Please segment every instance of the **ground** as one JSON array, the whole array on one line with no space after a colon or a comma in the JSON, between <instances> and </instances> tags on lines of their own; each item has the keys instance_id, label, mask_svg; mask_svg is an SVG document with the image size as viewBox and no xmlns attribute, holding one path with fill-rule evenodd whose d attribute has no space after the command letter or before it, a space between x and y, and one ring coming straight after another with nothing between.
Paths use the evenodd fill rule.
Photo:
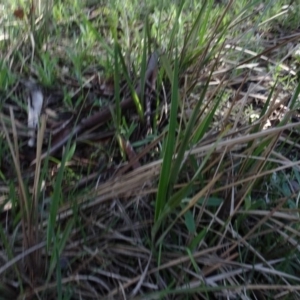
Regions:
<instances>
[{"instance_id":1,"label":"ground","mask_svg":"<svg viewBox=\"0 0 300 300\"><path fill-rule=\"evenodd\" d=\"M300 4L296 1L285 2L280 0L250 1L105 1L15 1L0 5L0 95L1 99L0 150L0 299L299 299L299 252L299 124Z\"/></svg>"}]
</instances>

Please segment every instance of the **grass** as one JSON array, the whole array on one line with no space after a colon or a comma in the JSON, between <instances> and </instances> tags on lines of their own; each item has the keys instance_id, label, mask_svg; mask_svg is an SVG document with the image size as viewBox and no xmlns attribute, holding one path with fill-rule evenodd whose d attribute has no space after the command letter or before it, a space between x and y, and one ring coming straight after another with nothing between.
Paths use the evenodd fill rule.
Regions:
<instances>
[{"instance_id":1,"label":"grass","mask_svg":"<svg viewBox=\"0 0 300 300\"><path fill-rule=\"evenodd\" d=\"M0 173L0 299L299 299L299 157L299 63L298 46L300 5L295 1L288 5L280 1L153 1L145 3L134 1L46 1L39 0L32 6L24 1L1 5L0 54L0 94L1 98ZM34 106L34 93L42 92L44 102L33 147L27 146L31 130L27 124L28 107Z\"/></svg>"}]
</instances>

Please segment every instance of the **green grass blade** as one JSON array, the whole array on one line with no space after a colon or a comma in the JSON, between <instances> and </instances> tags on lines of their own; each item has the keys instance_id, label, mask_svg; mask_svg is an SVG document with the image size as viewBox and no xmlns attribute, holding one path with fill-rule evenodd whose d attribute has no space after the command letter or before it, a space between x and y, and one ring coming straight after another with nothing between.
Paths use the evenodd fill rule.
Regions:
<instances>
[{"instance_id":1,"label":"green grass blade","mask_svg":"<svg viewBox=\"0 0 300 300\"><path fill-rule=\"evenodd\" d=\"M209 82L212 72L211 73L201 94L200 98L197 103L189 120L186 128L184 131L182 140L177 142L180 144L176 158L172 166L172 169L170 175L170 180L169 184L170 188L170 192L176 182L182 166L184 161L184 155L187 149L188 149L193 145L198 142L201 137L206 133L208 128L211 124L214 114L219 105L221 98L217 101L214 107L197 129L195 131L195 123L198 117L201 105L202 105L208 86ZM194 134L194 137L190 143L190 139Z\"/></svg>"},{"instance_id":2,"label":"green grass blade","mask_svg":"<svg viewBox=\"0 0 300 300\"><path fill-rule=\"evenodd\" d=\"M121 103L120 94L120 70L119 65L120 67L119 60L119 53L120 51L118 43L115 41L114 61L114 94L116 102L116 110L115 114L116 118L116 123L115 125L118 131L120 130L121 120L121 110L120 101Z\"/></svg>"},{"instance_id":3,"label":"green grass blade","mask_svg":"<svg viewBox=\"0 0 300 300\"><path fill-rule=\"evenodd\" d=\"M47 228L47 250L49 251L51 247L51 244L54 238L55 238L56 218L59 206L60 203L61 205L62 197L62 185L63 177L65 169L65 165L67 161L68 153L69 155L70 144L71 140L69 140L64 153L60 166L55 183L54 188L54 189L50 206L50 210L48 219Z\"/></svg>"},{"instance_id":4,"label":"green grass blade","mask_svg":"<svg viewBox=\"0 0 300 300\"><path fill-rule=\"evenodd\" d=\"M156 198L155 211L155 221L157 221L167 201L169 184L169 179L171 168L175 147L175 136L178 124L177 123L177 114L179 98L178 75L178 58L176 58L175 61L173 73L172 87L171 102L171 108L170 115L168 132L165 149L163 157L163 161L161 173L159 181L158 190Z\"/></svg>"},{"instance_id":5,"label":"green grass blade","mask_svg":"<svg viewBox=\"0 0 300 300\"><path fill-rule=\"evenodd\" d=\"M143 106L141 102L141 100L137 94L128 73L124 59L123 55L122 55L120 47L117 48L119 55L119 57L122 68L123 74L130 90L132 98L135 104L137 111L138 114L141 120L145 119L144 118Z\"/></svg>"},{"instance_id":6,"label":"green grass blade","mask_svg":"<svg viewBox=\"0 0 300 300\"><path fill-rule=\"evenodd\" d=\"M74 224L74 222L72 218L71 220L69 220L66 226L62 232L60 232L60 229L57 229L55 239L53 245L53 250L51 250L52 255L50 261L47 277L47 282L49 281L55 269L60 263L60 257L63 250L64 249L67 242L70 237L70 234Z\"/></svg>"},{"instance_id":7,"label":"green grass blade","mask_svg":"<svg viewBox=\"0 0 300 300\"><path fill-rule=\"evenodd\" d=\"M211 10L206 11L206 8L209 3L210 7L212 1L204 1L204 2L193 24L191 29L187 35L186 36L184 41L184 45L182 49L180 57L181 57L180 63L180 67L184 65L184 60L186 60L187 56L186 56L190 49L197 49L196 44L200 43L200 46L203 42L204 37L204 33L206 33L206 29L208 24L209 11ZM204 15L204 22L202 19ZM205 15L206 12L206 17Z\"/></svg>"},{"instance_id":8,"label":"green grass blade","mask_svg":"<svg viewBox=\"0 0 300 300\"><path fill-rule=\"evenodd\" d=\"M167 49L167 53L172 53L173 49L177 47L175 39L179 29L179 22L180 16L182 12L185 2L186 1L182 0L177 8L176 15L172 29L170 34L170 38L169 43Z\"/></svg>"},{"instance_id":9,"label":"green grass blade","mask_svg":"<svg viewBox=\"0 0 300 300\"><path fill-rule=\"evenodd\" d=\"M200 243L203 240L207 233L207 228L205 228L199 232L192 240L189 245L188 248L190 251L194 251Z\"/></svg>"},{"instance_id":10,"label":"green grass blade","mask_svg":"<svg viewBox=\"0 0 300 300\"><path fill-rule=\"evenodd\" d=\"M145 74L146 76L147 62L147 55L148 37L147 33L148 29L148 23L146 19L144 31L143 48L141 68L141 73L140 77L141 83L141 92L140 101L142 108L143 113L145 111L144 104L144 98L146 79ZM144 120L144 119L145 118L141 119Z\"/></svg>"}]
</instances>

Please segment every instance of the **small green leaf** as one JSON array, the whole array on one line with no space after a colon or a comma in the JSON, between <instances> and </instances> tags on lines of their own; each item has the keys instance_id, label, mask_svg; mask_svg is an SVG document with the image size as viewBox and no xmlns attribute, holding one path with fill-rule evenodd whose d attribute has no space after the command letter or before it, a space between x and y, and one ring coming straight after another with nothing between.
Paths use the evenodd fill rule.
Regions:
<instances>
[{"instance_id":1,"label":"small green leaf","mask_svg":"<svg viewBox=\"0 0 300 300\"><path fill-rule=\"evenodd\" d=\"M72 158L75 152L76 148L76 143L73 143L73 144L69 150L66 157L66 161L70 161Z\"/></svg>"},{"instance_id":2,"label":"small green leaf","mask_svg":"<svg viewBox=\"0 0 300 300\"><path fill-rule=\"evenodd\" d=\"M201 232L197 234L193 240L191 242L189 246L189 249L192 251L194 251L199 244L203 239L205 236L207 232L207 228L204 228Z\"/></svg>"},{"instance_id":3,"label":"small green leaf","mask_svg":"<svg viewBox=\"0 0 300 300\"><path fill-rule=\"evenodd\" d=\"M185 219L185 223L188 230L190 234L194 234L196 231L195 223L194 220L193 215L189 209L184 215Z\"/></svg>"}]
</instances>

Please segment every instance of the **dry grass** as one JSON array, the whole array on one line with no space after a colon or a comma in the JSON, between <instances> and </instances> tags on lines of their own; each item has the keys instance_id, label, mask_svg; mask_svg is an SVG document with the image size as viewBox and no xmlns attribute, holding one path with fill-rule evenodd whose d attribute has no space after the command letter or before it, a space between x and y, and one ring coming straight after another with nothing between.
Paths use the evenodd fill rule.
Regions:
<instances>
[{"instance_id":1,"label":"dry grass","mask_svg":"<svg viewBox=\"0 0 300 300\"><path fill-rule=\"evenodd\" d=\"M239 7L235 1L229 1L228 6L207 2L203 8L186 6L157 11L153 2L146 22L142 10L126 2L127 16L120 7L113 12L110 5L86 5L80 12L80 5L66 8L58 1L52 10L47 5L44 17L33 23L13 7L17 25L1 46L2 90L0 185L0 266L0 299L299 299L299 193L300 177L298 152L300 123L298 108L300 86L297 80L298 63L294 54L300 34L298 28L286 29L282 14L265 4L253 3ZM31 132L27 125L27 96L33 98L33 91L41 91L44 101L34 148L29 148L28 142ZM292 15L300 6L295 4L281 11Z\"/></svg>"}]
</instances>

